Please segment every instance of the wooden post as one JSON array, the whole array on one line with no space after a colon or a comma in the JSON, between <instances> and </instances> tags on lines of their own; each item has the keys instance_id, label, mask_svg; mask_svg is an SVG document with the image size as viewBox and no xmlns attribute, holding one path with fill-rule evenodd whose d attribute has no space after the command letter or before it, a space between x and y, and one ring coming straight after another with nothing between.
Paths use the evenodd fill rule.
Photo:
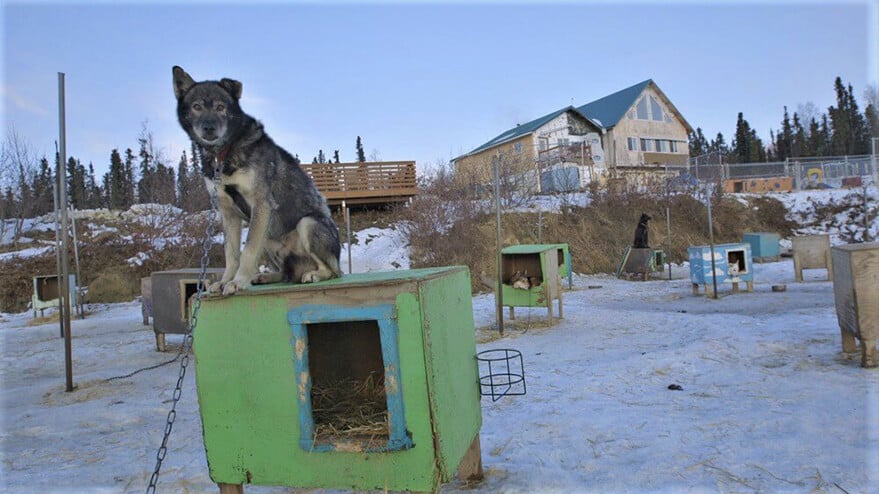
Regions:
<instances>
[{"instance_id":1,"label":"wooden post","mask_svg":"<svg viewBox=\"0 0 879 494\"><path fill-rule=\"evenodd\" d=\"M480 436L477 434L460 463L458 467L458 473L459 479L466 481L478 481L483 479L484 475L481 457L481 453Z\"/></svg>"},{"instance_id":2,"label":"wooden post","mask_svg":"<svg viewBox=\"0 0 879 494\"><path fill-rule=\"evenodd\" d=\"M244 488L243 484L234 484L218 483L219 490L220 494L244 494Z\"/></svg>"}]
</instances>

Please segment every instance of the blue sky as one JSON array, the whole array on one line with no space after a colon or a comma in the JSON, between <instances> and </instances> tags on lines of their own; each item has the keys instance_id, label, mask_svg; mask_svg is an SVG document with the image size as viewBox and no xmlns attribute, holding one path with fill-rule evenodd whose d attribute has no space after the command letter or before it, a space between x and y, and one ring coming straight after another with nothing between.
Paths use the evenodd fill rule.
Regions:
<instances>
[{"instance_id":1,"label":"blue sky","mask_svg":"<svg viewBox=\"0 0 879 494\"><path fill-rule=\"evenodd\" d=\"M383 160L416 160L425 169L470 150L511 127L572 104L581 105L651 77L694 127L701 127L710 139L720 130L730 142L740 110L765 141L779 127L784 104L792 111L810 101L823 111L834 103L833 80L837 76L852 84L863 110L863 91L879 79L879 11L876 0L840 2L739 1L735 2L560 2L308 3L272 2L255 5L228 2L82 3L3 2L2 118L5 130L12 126L37 154L51 156L58 136L57 72L66 73L67 152L104 173L111 149L135 148L144 121L170 163L175 165L189 141L177 124L170 67L181 64L197 80L230 77L244 82L242 108L264 123L269 134L286 149L308 162L321 148L328 155L339 148L342 161L354 161L356 136L361 135L368 155L375 153Z\"/></svg>"}]
</instances>

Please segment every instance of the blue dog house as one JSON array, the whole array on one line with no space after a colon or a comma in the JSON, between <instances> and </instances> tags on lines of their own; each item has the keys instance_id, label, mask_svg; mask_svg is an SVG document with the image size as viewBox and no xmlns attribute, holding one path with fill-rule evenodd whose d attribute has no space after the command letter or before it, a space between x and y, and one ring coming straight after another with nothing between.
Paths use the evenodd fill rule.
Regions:
<instances>
[{"instance_id":1,"label":"blue dog house","mask_svg":"<svg viewBox=\"0 0 879 494\"><path fill-rule=\"evenodd\" d=\"M775 261L779 260L780 256L780 237L777 233L769 232L756 232L752 233L743 233L743 242L750 244L752 250L753 260L757 262L764 262L768 260Z\"/></svg>"},{"instance_id":2,"label":"blue dog house","mask_svg":"<svg viewBox=\"0 0 879 494\"><path fill-rule=\"evenodd\" d=\"M745 282L749 292L753 291L753 267L751 245L747 243L731 243L727 244L715 244L714 249L714 271L712 276L712 266L711 247L706 245L700 246L692 246L688 248L690 267L690 276L693 287L693 295L699 295L699 285L703 285L705 294L710 294L713 286L713 279L716 278L717 283L730 283L734 293L739 291L739 282Z\"/></svg>"}]
</instances>

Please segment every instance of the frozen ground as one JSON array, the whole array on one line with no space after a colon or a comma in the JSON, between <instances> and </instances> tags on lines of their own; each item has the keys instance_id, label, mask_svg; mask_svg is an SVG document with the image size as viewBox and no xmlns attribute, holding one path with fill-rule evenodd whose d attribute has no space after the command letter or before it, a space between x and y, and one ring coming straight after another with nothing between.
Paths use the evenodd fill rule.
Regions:
<instances>
[{"instance_id":1,"label":"frozen ground","mask_svg":"<svg viewBox=\"0 0 879 494\"><path fill-rule=\"evenodd\" d=\"M860 369L858 355L842 353L830 282L820 280L824 270L807 271L807 283L794 283L791 261L756 265L755 292L734 294L722 287L719 301L692 295L686 267L676 267L673 281L627 282L604 276L575 277L574 290L564 292L565 319L546 328L544 310L518 310L515 324L508 322L505 338L495 339L493 297L483 294L472 299L481 349L514 348L523 353L528 394L499 400L483 399L482 452L486 481L470 488L455 483L444 486L441 492L516 493L709 492L876 492L879 487L879 369ZM76 391L65 393L63 346L57 322L30 327L30 314L3 315L0 326L3 433L0 484L10 493L143 493L151 475L179 369L176 363L120 380L105 380L166 360L174 354L157 354L151 329L142 325L138 302L92 307L87 319L73 321L73 348ZM189 371L157 491L173 493L216 493L216 487L208 477L193 374ZM248 486L249 493L297 492L289 488ZM786 293L770 292L771 284L787 283ZM169 334L172 353L182 340Z\"/></svg>"}]
</instances>

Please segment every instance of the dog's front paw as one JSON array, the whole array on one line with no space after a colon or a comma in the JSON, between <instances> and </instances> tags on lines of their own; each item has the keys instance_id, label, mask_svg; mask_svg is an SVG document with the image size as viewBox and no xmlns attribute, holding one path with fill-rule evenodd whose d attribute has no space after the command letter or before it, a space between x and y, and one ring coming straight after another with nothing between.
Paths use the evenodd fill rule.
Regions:
<instances>
[{"instance_id":1,"label":"dog's front paw","mask_svg":"<svg viewBox=\"0 0 879 494\"><path fill-rule=\"evenodd\" d=\"M282 273L278 272L269 272L265 273L261 273L255 276L252 281L253 285L267 284L271 284L276 283L283 281L283 277Z\"/></svg>"},{"instance_id":2,"label":"dog's front paw","mask_svg":"<svg viewBox=\"0 0 879 494\"><path fill-rule=\"evenodd\" d=\"M221 281L217 281L219 282L212 283L208 285L207 292L210 294L220 294L223 288L223 282Z\"/></svg>"},{"instance_id":3,"label":"dog's front paw","mask_svg":"<svg viewBox=\"0 0 879 494\"><path fill-rule=\"evenodd\" d=\"M236 278L231 281L227 283L223 286L223 295L232 295L251 286L251 283L248 281L243 281Z\"/></svg>"},{"instance_id":4,"label":"dog's front paw","mask_svg":"<svg viewBox=\"0 0 879 494\"><path fill-rule=\"evenodd\" d=\"M322 274L318 271L311 271L303 274L301 278L301 283L316 283L329 278L320 275Z\"/></svg>"}]
</instances>

